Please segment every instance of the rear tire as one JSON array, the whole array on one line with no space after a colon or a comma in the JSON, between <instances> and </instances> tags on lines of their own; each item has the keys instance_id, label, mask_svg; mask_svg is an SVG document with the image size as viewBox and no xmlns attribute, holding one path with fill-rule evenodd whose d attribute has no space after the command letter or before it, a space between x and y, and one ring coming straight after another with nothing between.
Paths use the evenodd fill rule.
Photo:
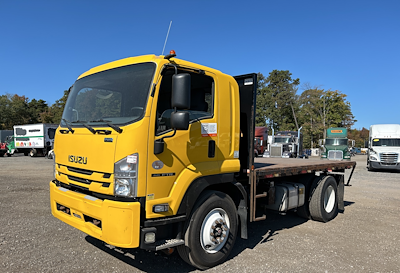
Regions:
<instances>
[{"instance_id":1,"label":"rear tire","mask_svg":"<svg viewBox=\"0 0 400 273\"><path fill-rule=\"evenodd\" d=\"M31 149L29 153L30 156L32 157L36 156L37 152L36 149Z\"/></svg>"},{"instance_id":2,"label":"rear tire","mask_svg":"<svg viewBox=\"0 0 400 273\"><path fill-rule=\"evenodd\" d=\"M311 197L309 207L311 218L316 221L327 222L333 219L337 216L338 212L338 193L336 180L331 176L325 176L320 179L315 181L317 183L312 187L316 189L311 192Z\"/></svg>"},{"instance_id":3,"label":"rear tire","mask_svg":"<svg viewBox=\"0 0 400 273\"><path fill-rule=\"evenodd\" d=\"M236 239L238 226L238 217L235 204L231 198L224 193L216 191L206 191L199 199L194 208L190 218L186 221L184 233L185 245L179 246L177 248L180 257L186 262L202 270L215 266L225 261L230 253L234 245Z\"/></svg>"}]
</instances>

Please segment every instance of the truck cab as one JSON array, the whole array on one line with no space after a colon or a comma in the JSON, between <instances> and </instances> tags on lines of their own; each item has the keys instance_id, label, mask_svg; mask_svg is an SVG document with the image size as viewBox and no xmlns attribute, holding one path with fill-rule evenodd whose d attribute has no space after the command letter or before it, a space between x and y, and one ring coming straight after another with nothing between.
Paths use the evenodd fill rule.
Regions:
<instances>
[{"instance_id":1,"label":"truck cab","mask_svg":"<svg viewBox=\"0 0 400 273\"><path fill-rule=\"evenodd\" d=\"M175 58L175 53L165 56L150 55L128 58L93 68L80 76L70 90L54 146L55 170L55 179L50 182L51 208L55 217L80 230L107 243L120 247L159 250L180 246L180 253L187 261L196 247L198 252L209 254L211 258L194 263L200 268L214 265L226 258L236 238L238 207L247 197L243 185L248 184L247 171L253 163L254 111L257 78L255 74L233 77L210 68ZM191 228L191 232L201 227L217 234L211 238L206 236L201 246L183 237L195 209L204 202L204 198L222 202L219 210L209 212L211 219L219 221L217 225L209 221ZM245 216L242 212L243 224L247 223ZM245 202L240 210L247 208ZM217 252L224 255L210 255ZM185 246L185 242L194 246ZM192 253L185 251L189 247Z\"/></svg>"},{"instance_id":2,"label":"truck cab","mask_svg":"<svg viewBox=\"0 0 400 273\"><path fill-rule=\"evenodd\" d=\"M298 152L302 152L302 135L300 132L300 138L298 132L294 131L278 131L273 138L273 142L270 146L269 157L295 158L298 156Z\"/></svg>"},{"instance_id":3,"label":"truck cab","mask_svg":"<svg viewBox=\"0 0 400 273\"><path fill-rule=\"evenodd\" d=\"M400 170L400 124L377 124L370 126L368 145L367 158L367 167L369 171L382 169L395 170Z\"/></svg>"},{"instance_id":4,"label":"truck cab","mask_svg":"<svg viewBox=\"0 0 400 273\"><path fill-rule=\"evenodd\" d=\"M267 148L268 142L268 128L266 127L255 127L254 149L255 157L262 156Z\"/></svg>"},{"instance_id":5,"label":"truck cab","mask_svg":"<svg viewBox=\"0 0 400 273\"><path fill-rule=\"evenodd\" d=\"M328 128L326 132L326 139L318 141L321 148L321 159L336 160L350 160L351 156L351 149L354 145L354 141L348 139L347 134L347 128L340 127Z\"/></svg>"}]
</instances>

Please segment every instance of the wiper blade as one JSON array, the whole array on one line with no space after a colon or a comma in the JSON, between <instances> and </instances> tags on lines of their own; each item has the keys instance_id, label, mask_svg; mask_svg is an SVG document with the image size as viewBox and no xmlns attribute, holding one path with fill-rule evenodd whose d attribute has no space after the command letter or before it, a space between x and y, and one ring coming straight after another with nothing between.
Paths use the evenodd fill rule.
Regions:
<instances>
[{"instance_id":1,"label":"wiper blade","mask_svg":"<svg viewBox=\"0 0 400 273\"><path fill-rule=\"evenodd\" d=\"M74 131L70 125L68 125L72 123L71 122L63 118L62 121L64 121L68 129L68 131L66 130L61 130L59 131L63 133L67 133L69 132L74 133Z\"/></svg>"},{"instance_id":2,"label":"wiper blade","mask_svg":"<svg viewBox=\"0 0 400 273\"><path fill-rule=\"evenodd\" d=\"M122 133L123 130L119 127L111 123L109 123L111 122L106 120L100 119L99 120L89 121L92 122L97 122L95 123L99 122L99 123L101 122L106 124L117 132L120 133Z\"/></svg>"},{"instance_id":3,"label":"wiper blade","mask_svg":"<svg viewBox=\"0 0 400 273\"><path fill-rule=\"evenodd\" d=\"M86 128L91 132L94 134L96 134L96 130L91 127L90 126L85 123L87 122L76 120L78 121L70 122L73 123L78 123L82 125Z\"/></svg>"}]
</instances>

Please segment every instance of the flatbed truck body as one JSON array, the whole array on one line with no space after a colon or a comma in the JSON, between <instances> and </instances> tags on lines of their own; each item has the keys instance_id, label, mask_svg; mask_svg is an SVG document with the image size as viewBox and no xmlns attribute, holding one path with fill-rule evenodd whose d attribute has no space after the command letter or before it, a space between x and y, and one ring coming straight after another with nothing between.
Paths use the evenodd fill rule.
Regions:
<instances>
[{"instance_id":1,"label":"flatbed truck body","mask_svg":"<svg viewBox=\"0 0 400 273\"><path fill-rule=\"evenodd\" d=\"M55 178L50 183L50 201L52 213L58 219L108 244L121 248L138 248L156 251L176 248L184 261L200 269L210 268L226 260L232 249L238 234L244 239L248 238L247 223L265 219L269 210L285 213L293 209L303 218L326 222L332 220L343 206L344 170L355 167L355 162L331 162L258 158L254 162L255 113L257 82L257 74L247 74L233 77L210 68L175 58L175 53L164 56L149 55L124 59L93 68L81 75L70 90L60 126L57 130L54 149L55 161Z\"/></svg>"}]
</instances>

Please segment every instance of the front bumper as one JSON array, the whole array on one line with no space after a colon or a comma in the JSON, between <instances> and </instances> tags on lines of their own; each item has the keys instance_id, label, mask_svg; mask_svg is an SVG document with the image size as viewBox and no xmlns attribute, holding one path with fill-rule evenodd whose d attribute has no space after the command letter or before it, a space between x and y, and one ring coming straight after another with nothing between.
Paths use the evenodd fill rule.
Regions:
<instances>
[{"instance_id":1,"label":"front bumper","mask_svg":"<svg viewBox=\"0 0 400 273\"><path fill-rule=\"evenodd\" d=\"M370 164L373 169L379 169L396 170L400 170L400 163L397 163L389 165L383 164L380 162L370 161Z\"/></svg>"},{"instance_id":2,"label":"front bumper","mask_svg":"<svg viewBox=\"0 0 400 273\"><path fill-rule=\"evenodd\" d=\"M93 237L112 245L124 248L135 248L139 247L140 241L140 211L141 207L139 202L120 202L109 200L103 200L87 195L75 192L62 187L58 187L53 181L50 184L50 196L51 208L53 216Z\"/></svg>"}]
</instances>

